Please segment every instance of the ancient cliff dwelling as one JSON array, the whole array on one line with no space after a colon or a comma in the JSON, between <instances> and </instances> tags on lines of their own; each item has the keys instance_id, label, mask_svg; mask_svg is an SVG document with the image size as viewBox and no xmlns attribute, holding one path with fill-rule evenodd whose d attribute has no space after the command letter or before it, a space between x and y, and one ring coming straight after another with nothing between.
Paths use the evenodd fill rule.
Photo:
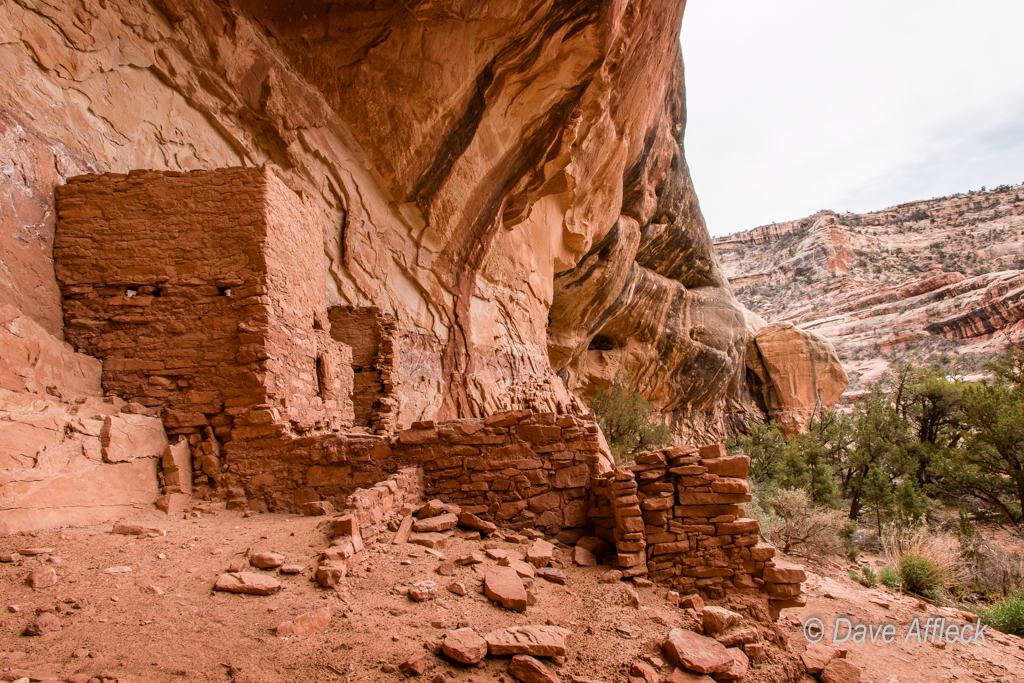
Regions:
<instances>
[{"instance_id":1,"label":"ancient cliff dwelling","mask_svg":"<svg viewBox=\"0 0 1024 683\"><path fill-rule=\"evenodd\" d=\"M778 555L747 511L749 458L725 453L726 438L770 417L796 434L820 406L836 403L848 380L831 345L815 333L754 317L734 297L701 216L683 154L685 95L678 32L686 2L292 2L237 0L14 0L0 4L0 590L0 668L6 681L302 681L459 680L579 681L838 680L855 667L837 654L817 669L801 660L781 611L807 604L806 571ZM627 373L673 435L668 443L617 466L588 401L620 373Z\"/></svg>"}]
</instances>

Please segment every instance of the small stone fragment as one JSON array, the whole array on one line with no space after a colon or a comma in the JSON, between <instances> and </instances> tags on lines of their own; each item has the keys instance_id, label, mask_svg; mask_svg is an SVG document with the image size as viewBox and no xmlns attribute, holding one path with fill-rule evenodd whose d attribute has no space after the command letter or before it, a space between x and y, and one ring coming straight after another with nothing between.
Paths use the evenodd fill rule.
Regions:
<instances>
[{"instance_id":1,"label":"small stone fragment","mask_svg":"<svg viewBox=\"0 0 1024 683\"><path fill-rule=\"evenodd\" d=\"M269 552L254 553L249 559L250 564L254 567L264 569L276 568L283 565L285 558L283 555Z\"/></svg>"},{"instance_id":2,"label":"small stone fragment","mask_svg":"<svg viewBox=\"0 0 1024 683\"><path fill-rule=\"evenodd\" d=\"M822 683L859 683L861 675L860 669L844 659L835 659L826 666L820 675L820 679Z\"/></svg>"},{"instance_id":3,"label":"small stone fragment","mask_svg":"<svg viewBox=\"0 0 1024 683\"><path fill-rule=\"evenodd\" d=\"M35 620L25 628L24 635L31 636L41 636L47 633L52 632L59 631L61 627L60 621L55 615L50 612L44 612L38 616Z\"/></svg>"},{"instance_id":4,"label":"small stone fragment","mask_svg":"<svg viewBox=\"0 0 1024 683\"><path fill-rule=\"evenodd\" d=\"M623 573L618 570L611 570L603 574L599 579L599 583L605 584L619 582L623 577Z\"/></svg>"},{"instance_id":5,"label":"small stone fragment","mask_svg":"<svg viewBox=\"0 0 1024 683\"><path fill-rule=\"evenodd\" d=\"M833 647L821 644L810 644L800 656L807 673L814 675L820 674L829 663L835 659L839 658L839 650Z\"/></svg>"},{"instance_id":6,"label":"small stone fragment","mask_svg":"<svg viewBox=\"0 0 1024 683\"><path fill-rule=\"evenodd\" d=\"M583 567L597 566L597 559L593 553L587 549L578 545L573 548L573 562L577 565Z\"/></svg>"},{"instance_id":7,"label":"small stone fragment","mask_svg":"<svg viewBox=\"0 0 1024 683\"><path fill-rule=\"evenodd\" d=\"M330 607L325 607L301 615L292 620L283 622L275 628L276 634L280 637L311 635L323 629L330 623L334 610Z\"/></svg>"},{"instance_id":8,"label":"small stone fragment","mask_svg":"<svg viewBox=\"0 0 1024 683\"><path fill-rule=\"evenodd\" d=\"M448 510L444 502L436 499L432 499L423 505L414 512L414 516L418 519L424 519L440 515Z\"/></svg>"},{"instance_id":9,"label":"small stone fragment","mask_svg":"<svg viewBox=\"0 0 1024 683\"><path fill-rule=\"evenodd\" d=\"M435 598L437 594L437 584L432 581L421 581L412 585L409 589L408 595L413 601L422 602Z\"/></svg>"},{"instance_id":10,"label":"small stone fragment","mask_svg":"<svg viewBox=\"0 0 1024 683\"><path fill-rule=\"evenodd\" d=\"M537 574L548 581L560 585L565 585L566 581L566 576L564 572L556 568L548 567L537 570Z\"/></svg>"},{"instance_id":11,"label":"small stone fragment","mask_svg":"<svg viewBox=\"0 0 1024 683\"><path fill-rule=\"evenodd\" d=\"M460 582L451 582L447 587L448 591L452 593L460 596L464 596L468 594L468 590L464 583Z\"/></svg>"},{"instance_id":12,"label":"small stone fragment","mask_svg":"<svg viewBox=\"0 0 1024 683\"><path fill-rule=\"evenodd\" d=\"M483 659L488 653L488 644L486 640L470 628L461 628L447 632L442 645L442 650L444 654L463 664L475 664Z\"/></svg>"},{"instance_id":13,"label":"small stone fragment","mask_svg":"<svg viewBox=\"0 0 1024 683\"><path fill-rule=\"evenodd\" d=\"M110 574L114 574L131 573L133 569L129 566L114 566L103 570L103 573Z\"/></svg>"},{"instance_id":14,"label":"small stone fragment","mask_svg":"<svg viewBox=\"0 0 1024 683\"><path fill-rule=\"evenodd\" d=\"M469 529L475 530L487 535L493 534L497 530L497 526L490 522L481 519L475 515L464 512L458 516L458 521L459 525Z\"/></svg>"},{"instance_id":15,"label":"small stone fragment","mask_svg":"<svg viewBox=\"0 0 1024 683\"><path fill-rule=\"evenodd\" d=\"M34 589L40 589L54 586L57 582L57 578L56 571L51 567L40 567L35 569L26 576L25 583L30 587Z\"/></svg>"},{"instance_id":16,"label":"small stone fragment","mask_svg":"<svg viewBox=\"0 0 1024 683\"><path fill-rule=\"evenodd\" d=\"M318 582L321 587L328 588L338 586L347 574L347 566L343 564L341 565L322 565L317 568L316 577Z\"/></svg>"},{"instance_id":17,"label":"small stone fragment","mask_svg":"<svg viewBox=\"0 0 1024 683\"><path fill-rule=\"evenodd\" d=\"M263 574L248 572L240 572L238 573L226 573L219 576L214 586L214 590L255 595L271 595L277 593L282 586L276 579Z\"/></svg>"},{"instance_id":18,"label":"small stone fragment","mask_svg":"<svg viewBox=\"0 0 1024 683\"><path fill-rule=\"evenodd\" d=\"M684 609L687 608L693 609L700 612L704 609L705 604L702 598L698 593L684 596L679 599L679 607Z\"/></svg>"},{"instance_id":19,"label":"small stone fragment","mask_svg":"<svg viewBox=\"0 0 1024 683\"><path fill-rule=\"evenodd\" d=\"M559 683L558 677L544 664L530 656L524 655L515 655L509 665L509 674L515 679L524 683Z\"/></svg>"},{"instance_id":20,"label":"small stone fragment","mask_svg":"<svg viewBox=\"0 0 1024 683\"><path fill-rule=\"evenodd\" d=\"M140 525L120 523L116 523L113 527L111 534L142 536L153 537L161 537L167 535L167 530L158 528Z\"/></svg>"},{"instance_id":21,"label":"small stone fragment","mask_svg":"<svg viewBox=\"0 0 1024 683\"><path fill-rule=\"evenodd\" d=\"M749 660L742 650L735 648L726 650L733 656L732 665L726 671L715 674L716 680L742 680L747 674L749 667Z\"/></svg>"},{"instance_id":22,"label":"small stone fragment","mask_svg":"<svg viewBox=\"0 0 1024 683\"><path fill-rule=\"evenodd\" d=\"M305 567L303 565L295 564L287 564L281 566L280 571L283 574L300 574L304 571Z\"/></svg>"},{"instance_id":23,"label":"small stone fragment","mask_svg":"<svg viewBox=\"0 0 1024 683\"><path fill-rule=\"evenodd\" d=\"M475 564L479 564L484 562L484 556L480 553L474 552L469 554L459 557L454 560L454 563L459 566L463 566Z\"/></svg>"},{"instance_id":24,"label":"small stone fragment","mask_svg":"<svg viewBox=\"0 0 1024 683\"><path fill-rule=\"evenodd\" d=\"M721 632L741 622L742 616L736 613L721 607L715 606L708 606L703 609L702 616L702 625L706 634L713 635Z\"/></svg>"},{"instance_id":25,"label":"small stone fragment","mask_svg":"<svg viewBox=\"0 0 1024 683\"><path fill-rule=\"evenodd\" d=\"M54 548L50 547L27 547L16 552L23 556L32 556L48 554L54 554Z\"/></svg>"},{"instance_id":26,"label":"small stone fragment","mask_svg":"<svg viewBox=\"0 0 1024 683\"><path fill-rule=\"evenodd\" d=\"M332 504L327 501L315 501L303 504L301 508L302 514L305 516L325 516L333 514L335 510Z\"/></svg>"},{"instance_id":27,"label":"small stone fragment","mask_svg":"<svg viewBox=\"0 0 1024 683\"><path fill-rule=\"evenodd\" d=\"M435 571L440 575L445 576L453 576L456 570L456 566L454 562L450 561L444 561L439 564Z\"/></svg>"},{"instance_id":28,"label":"small stone fragment","mask_svg":"<svg viewBox=\"0 0 1024 683\"><path fill-rule=\"evenodd\" d=\"M398 666L400 670L410 675L421 676L426 670L429 662L426 652L418 652L411 655Z\"/></svg>"}]
</instances>

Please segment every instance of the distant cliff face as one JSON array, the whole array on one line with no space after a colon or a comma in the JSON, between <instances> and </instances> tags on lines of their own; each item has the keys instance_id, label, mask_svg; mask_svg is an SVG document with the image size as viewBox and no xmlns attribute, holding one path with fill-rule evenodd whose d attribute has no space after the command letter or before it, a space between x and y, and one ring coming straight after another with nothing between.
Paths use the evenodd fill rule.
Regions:
<instances>
[{"instance_id":1,"label":"distant cliff face","mask_svg":"<svg viewBox=\"0 0 1024 683\"><path fill-rule=\"evenodd\" d=\"M579 411L594 388L625 369L680 433L716 437L756 413L746 382L746 313L732 295L703 222L683 154L685 111L683 71L678 35L685 0L537 1L292 2L284 0L83 0L57 6L36 0L13 0L0 6L0 132L4 172L0 177L0 303L11 303L54 334L61 334L60 300L51 266L54 187L73 174L146 168L173 170L274 163L288 186L313 200L322 214L329 303L379 307L398 320L398 422L483 414L510 408Z\"/></svg>"},{"instance_id":2,"label":"distant cliff face","mask_svg":"<svg viewBox=\"0 0 1024 683\"><path fill-rule=\"evenodd\" d=\"M899 357L929 362L963 360L962 369L981 369L983 362L1012 342L1020 343L1024 325L1024 186L1005 187L906 204L867 214L820 213L797 221L763 227L715 240L725 270L744 305L770 321L788 321L831 340L854 380L853 389L877 378L889 364L885 357L895 351Z\"/></svg>"}]
</instances>

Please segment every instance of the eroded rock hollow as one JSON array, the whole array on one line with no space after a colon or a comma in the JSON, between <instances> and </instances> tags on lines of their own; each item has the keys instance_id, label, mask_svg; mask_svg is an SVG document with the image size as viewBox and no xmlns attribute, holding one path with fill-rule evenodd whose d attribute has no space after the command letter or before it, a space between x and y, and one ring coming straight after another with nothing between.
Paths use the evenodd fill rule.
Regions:
<instances>
[{"instance_id":1,"label":"eroded rock hollow","mask_svg":"<svg viewBox=\"0 0 1024 683\"><path fill-rule=\"evenodd\" d=\"M328 306L333 310L372 311L372 327L386 332L389 364L355 379L356 395L387 384L390 404L365 409L365 426L407 427L417 420L480 416L511 409L580 413L595 388L625 369L682 438L713 439L764 415L749 395L745 357L749 335L745 316L721 270L701 215L683 154L685 99L679 35L685 0L523 2L289 2L282 0L82 0L56 5L33 0L14 0L0 6L0 138L3 148L0 182L0 304L9 304L59 339L65 322L51 260L55 224L54 189L73 175L146 169L172 171L266 165L317 214L322 224Z\"/></svg>"}]
</instances>

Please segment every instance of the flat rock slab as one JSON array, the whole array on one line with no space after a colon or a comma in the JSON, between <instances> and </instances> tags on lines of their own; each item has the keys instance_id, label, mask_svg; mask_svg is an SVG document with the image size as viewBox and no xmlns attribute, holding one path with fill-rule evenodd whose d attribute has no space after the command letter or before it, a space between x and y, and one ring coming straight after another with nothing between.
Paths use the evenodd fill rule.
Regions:
<instances>
[{"instance_id":1,"label":"flat rock slab","mask_svg":"<svg viewBox=\"0 0 1024 683\"><path fill-rule=\"evenodd\" d=\"M498 562L499 566L507 566L513 568L521 578L535 578L536 572L534 565L512 557L503 557Z\"/></svg>"},{"instance_id":2,"label":"flat rock slab","mask_svg":"<svg viewBox=\"0 0 1024 683\"><path fill-rule=\"evenodd\" d=\"M276 627L275 631L279 637L302 636L314 634L329 625L334 612L333 608L325 607L301 615L292 620L283 622Z\"/></svg>"},{"instance_id":3,"label":"flat rock slab","mask_svg":"<svg viewBox=\"0 0 1024 683\"><path fill-rule=\"evenodd\" d=\"M560 627L544 625L528 625L526 626L514 626L499 630L492 631L485 636L488 646L489 654L493 656L506 655L559 656L565 656L566 652L565 638L572 635L572 631Z\"/></svg>"},{"instance_id":4,"label":"flat rock slab","mask_svg":"<svg viewBox=\"0 0 1024 683\"><path fill-rule=\"evenodd\" d=\"M214 586L215 590L254 595L272 595L278 592L281 588L280 582L267 575L249 572L240 572L236 573L226 573L219 576Z\"/></svg>"},{"instance_id":5,"label":"flat rock slab","mask_svg":"<svg viewBox=\"0 0 1024 683\"><path fill-rule=\"evenodd\" d=\"M475 664L483 659L488 653L488 644L486 640L470 628L461 628L447 632L442 645L443 653L454 660L464 664Z\"/></svg>"},{"instance_id":6,"label":"flat rock slab","mask_svg":"<svg viewBox=\"0 0 1024 683\"><path fill-rule=\"evenodd\" d=\"M160 537L168 535L166 530L154 527L148 527L141 525L118 523L114 525L111 534L153 537Z\"/></svg>"},{"instance_id":7,"label":"flat rock slab","mask_svg":"<svg viewBox=\"0 0 1024 683\"><path fill-rule=\"evenodd\" d=\"M463 512L458 517L458 522L460 526L470 529L475 530L487 535L492 534L499 528L493 523L481 519L475 515Z\"/></svg>"},{"instance_id":8,"label":"flat rock slab","mask_svg":"<svg viewBox=\"0 0 1024 683\"><path fill-rule=\"evenodd\" d=\"M412 526L412 531L419 533L441 532L453 529L458 525L458 516L447 512L442 514L421 519L414 522Z\"/></svg>"},{"instance_id":9,"label":"flat rock slab","mask_svg":"<svg viewBox=\"0 0 1024 683\"><path fill-rule=\"evenodd\" d=\"M409 535L408 542L416 545L420 545L428 548L441 549L447 546L449 537L443 533L433 532L425 533L412 533Z\"/></svg>"},{"instance_id":10,"label":"flat rock slab","mask_svg":"<svg viewBox=\"0 0 1024 683\"><path fill-rule=\"evenodd\" d=\"M250 564L254 567L264 569L280 567L284 564L285 557L279 554L266 552L254 553L249 559Z\"/></svg>"},{"instance_id":11,"label":"flat rock slab","mask_svg":"<svg viewBox=\"0 0 1024 683\"><path fill-rule=\"evenodd\" d=\"M766 582L785 584L799 584L806 580L806 574L803 566L794 564L776 561L774 566L765 566L763 577Z\"/></svg>"},{"instance_id":12,"label":"flat rock slab","mask_svg":"<svg viewBox=\"0 0 1024 683\"><path fill-rule=\"evenodd\" d=\"M703 674L721 673L729 670L732 666L734 661L732 656L725 647L716 641L688 630L675 628L670 631L668 638L664 644L664 650L669 660L676 666Z\"/></svg>"},{"instance_id":13,"label":"flat rock slab","mask_svg":"<svg viewBox=\"0 0 1024 683\"><path fill-rule=\"evenodd\" d=\"M414 516L418 519L423 519L436 516L446 512L449 507L442 501L434 498L423 505L415 511Z\"/></svg>"},{"instance_id":14,"label":"flat rock slab","mask_svg":"<svg viewBox=\"0 0 1024 683\"><path fill-rule=\"evenodd\" d=\"M50 547L30 547L28 548L23 548L16 553L23 556L33 556L47 554L54 554L54 548Z\"/></svg>"},{"instance_id":15,"label":"flat rock slab","mask_svg":"<svg viewBox=\"0 0 1024 683\"><path fill-rule=\"evenodd\" d=\"M527 560L533 565L538 568L546 567L552 561L554 552L554 545L544 540L536 540L531 546L527 553Z\"/></svg>"},{"instance_id":16,"label":"flat rock slab","mask_svg":"<svg viewBox=\"0 0 1024 683\"><path fill-rule=\"evenodd\" d=\"M737 681L741 681L747 674L749 667L749 660L746 654L738 648L733 648L726 650L733 656L733 662L729 669L724 672L715 674L716 680Z\"/></svg>"},{"instance_id":17,"label":"flat rock slab","mask_svg":"<svg viewBox=\"0 0 1024 683\"><path fill-rule=\"evenodd\" d=\"M508 671L511 676L522 683L559 683L559 679L556 674L549 669L546 665L530 656L520 655L516 655L510 663Z\"/></svg>"},{"instance_id":18,"label":"flat rock slab","mask_svg":"<svg viewBox=\"0 0 1024 683\"><path fill-rule=\"evenodd\" d=\"M591 551L579 545L574 547L572 557L574 563L578 566L584 567L597 566L597 558Z\"/></svg>"},{"instance_id":19,"label":"flat rock slab","mask_svg":"<svg viewBox=\"0 0 1024 683\"><path fill-rule=\"evenodd\" d=\"M537 570L537 574L541 577L550 582L561 585L566 585L566 576L564 572L559 569L550 567L546 567Z\"/></svg>"},{"instance_id":20,"label":"flat rock slab","mask_svg":"<svg viewBox=\"0 0 1024 683\"><path fill-rule=\"evenodd\" d=\"M519 575L513 567L491 567L486 571L484 581L485 594L490 599L500 604L507 609L519 612L525 612L527 607L527 594Z\"/></svg>"}]
</instances>

